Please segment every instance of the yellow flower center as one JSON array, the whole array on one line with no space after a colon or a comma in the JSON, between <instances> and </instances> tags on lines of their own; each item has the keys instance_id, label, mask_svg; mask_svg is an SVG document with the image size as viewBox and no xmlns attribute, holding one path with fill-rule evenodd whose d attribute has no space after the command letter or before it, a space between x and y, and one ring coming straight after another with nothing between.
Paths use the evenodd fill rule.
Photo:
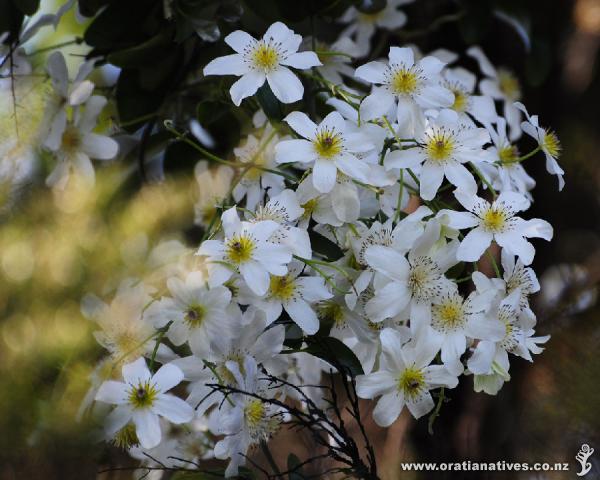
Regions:
<instances>
[{"instance_id":1,"label":"yellow flower center","mask_svg":"<svg viewBox=\"0 0 600 480\"><path fill-rule=\"evenodd\" d=\"M197 328L201 326L205 316L206 312L206 308L202 305L191 305L188 309L184 316L184 320L189 326L193 328Z\"/></svg>"},{"instance_id":2,"label":"yellow flower center","mask_svg":"<svg viewBox=\"0 0 600 480\"><path fill-rule=\"evenodd\" d=\"M461 303L453 299L449 299L440 305L433 305L432 310L432 326L438 330L443 332L455 329L462 326L464 322L464 317Z\"/></svg>"},{"instance_id":3,"label":"yellow flower center","mask_svg":"<svg viewBox=\"0 0 600 480\"><path fill-rule=\"evenodd\" d=\"M504 212L490 208L485 212L481 218L483 227L490 232L498 232L502 231L505 225L506 221L506 215Z\"/></svg>"},{"instance_id":4,"label":"yellow flower center","mask_svg":"<svg viewBox=\"0 0 600 480\"><path fill-rule=\"evenodd\" d=\"M286 301L291 299L294 295L295 291L295 283L293 278L289 275L281 276L277 276L271 275L270 280L270 284L269 289L271 297L282 301Z\"/></svg>"},{"instance_id":5,"label":"yellow flower center","mask_svg":"<svg viewBox=\"0 0 600 480\"><path fill-rule=\"evenodd\" d=\"M129 391L129 403L136 409L148 408L148 407L152 406L158 394L154 384L151 384L149 380L145 382L139 382L137 386L132 386Z\"/></svg>"},{"instance_id":6,"label":"yellow flower center","mask_svg":"<svg viewBox=\"0 0 600 480\"><path fill-rule=\"evenodd\" d=\"M303 218L310 218L310 217L315 210L317 206L318 202L318 198L314 198L303 204L301 206L304 210L302 217Z\"/></svg>"},{"instance_id":7,"label":"yellow flower center","mask_svg":"<svg viewBox=\"0 0 600 480\"><path fill-rule=\"evenodd\" d=\"M226 256L235 264L240 264L246 262L251 259L252 255L256 246L252 238L243 235L241 236L234 236L227 242L225 252Z\"/></svg>"},{"instance_id":8,"label":"yellow flower center","mask_svg":"<svg viewBox=\"0 0 600 480\"><path fill-rule=\"evenodd\" d=\"M265 405L261 400L257 399L253 399L247 403L244 409L244 415L246 423L251 430L257 428L261 423L265 415Z\"/></svg>"},{"instance_id":9,"label":"yellow flower center","mask_svg":"<svg viewBox=\"0 0 600 480\"><path fill-rule=\"evenodd\" d=\"M469 95L462 90L458 88L452 88L451 90L454 95L454 102L451 108L458 112L464 112L468 105Z\"/></svg>"},{"instance_id":10,"label":"yellow flower center","mask_svg":"<svg viewBox=\"0 0 600 480\"><path fill-rule=\"evenodd\" d=\"M403 68L396 70L393 74L391 84L392 91L397 95L409 95L415 93L419 85L419 78L417 73L412 66L410 69Z\"/></svg>"},{"instance_id":11,"label":"yellow flower center","mask_svg":"<svg viewBox=\"0 0 600 480\"><path fill-rule=\"evenodd\" d=\"M316 152L320 157L329 159L334 157L341 153L343 147L341 135L331 130L323 129L317 133L314 143Z\"/></svg>"},{"instance_id":12,"label":"yellow flower center","mask_svg":"<svg viewBox=\"0 0 600 480\"><path fill-rule=\"evenodd\" d=\"M499 148L498 153L499 160L503 165L515 163L519 155L518 150L515 146L509 145Z\"/></svg>"},{"instance_id":13,"label":"yellow flower center","mask_svg":"<svg viewBox=\"0 0 600 480\"><path fill-rule=\"evenodd\" d=\"M384 10L382 10L372 13L366 13L360 12L357 17L357 20L361 23L374 23L379 19L382 17Z\"/></svg>"},{"instance_id":14,"label":"yellow flower center","mask_svg":"<svg viewBox=\"0 0 600 480\"><path fill-rule=\"evenodd\" d=\"M403 371L398 380L398 390L402 391L407 397L414 398L418 396L425 385L425 380L423 372L415 367L409 367Z\"/></svg>"},{"instance_id":15,"label":"yellow flower center","mask_svg":"<svg viewBox=\"0 0 600 480\"><path fill-rule=\"evenodd\" d=\"M521 97L521 93L520 86L518 79L510 72L505 70L499 70L498 73L499 88L506 97L511 100L517 100Z\"/></svg>"},{"instance_id":16,"label":"yellow flower center","mask_svg":"<svg viewBox=\"0 0 600 480\"><path fill-rule=\"evenodd\" d=\"M119 448L126 450L130 449L131 447L139 445L139 440L137 436L135 425L129 423L124 427L118 431L113 440L113 444Z\"/></svg>"},{"instance_id":17,"label":"yellow flower center","mask_svg":"<svg viewBox=\"0 0 600 480\"><path fill-rule=\"evenodd\" d=\"M258 68L267 72L272 70L276 67L279 62L279 55L277 50L270 44L263 41L260 41L257 45L252 53L252 60L254 65Z\"/></svg>"},{"instance_id":18,"label":"yellow flower center","mask_svg":"<svg viewBox=\"0 0 600 480\"><path fill-rule=\"evenodd\" d=\"M332 301L325 301L320 303L317 307L318 314L321 319L328 322L337 327L343 327L345 323L344 313L342 307L338 302Z\"/></svg>"},{"instance_id":19,"label":"yellow flower center","mask_svg":"<svg viewBox=\"0 0 600 480\"><path fill-rule=\"evenodd\" d=\"M555 158L559 156L562 149L560 142L557 136L554 132L550 131L546 131L543 138L542 145L543 149L551 156Z\"/></svg>"},{"instance_id":20,"label":"yellow flower center","mask_svg":"<svg viewBox=\"0 0 600 480\"><path fill-rule=\"evenodd\" d=\"M427 156L432 160L439 162L442 162L450 158L454 150L455 144L452 136L443 131L439 131L430 136L425 148Z\"/></svg>"},{"instance_id":21,"label":"yellow flower center","mask_svg":"<svg viewBox=\"0 0 600 480\"><path fill-rule=\"evenodd\" d=\"M79 132L77 128L69 124L65 130L62 136L62 141L61 145L63 150L68 153L73 153L79 150L81 143L81 138Z\"/></svg>"}]
</instances>

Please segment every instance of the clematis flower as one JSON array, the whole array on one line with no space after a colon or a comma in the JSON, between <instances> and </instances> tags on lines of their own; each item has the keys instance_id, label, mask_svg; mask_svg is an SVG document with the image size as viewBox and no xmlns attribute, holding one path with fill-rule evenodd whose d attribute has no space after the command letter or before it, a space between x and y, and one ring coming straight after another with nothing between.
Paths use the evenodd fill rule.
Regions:
<instances>
[{"instance_id":1,"label":"clematis flower","mask_svg":"<svg viewBox=\"0 0 600 480\"><path fill-rule=\"evenodd\" d=\"M355 38L357 47L355 55L359 57L365 56L369 53L370 47L370 41L378 27L393 31L404 26L407 20L406 14L397 8L403 5L411 3L415 0L389 0L385 3L385 7L379 11L371 13L363 13L353 6L349 7L341 17L340 21L349 25L341 32L341 37L351 37Z\"/></svg>"},{"instance_id":2,"label":"clematis flower","mask_svg":"<svg viewBox=\"0 0 600 480\"><path fill-rule=\"evenodd\" d=\"M479 163L493 160L491 154L482 148L489 140L489 133L484 128L470 128L460 125L458 115L454 111L446 109L440 112L436 119L432 121L422 135L418 139L418 143L416 147L393 151L387 154L384 161L386 168L414 168L423 165L420 174L420 196L425 200L432 200L436 194L445 177L460 190L474 194L477 190L477 185L473 176L463 164L471 162Z\"/></svg>"},{"instance_id":3,"label":"clematis flower","mask_svg":"<svg viewBox=\"0 0 600 480\"><path fill-rule=\"evenodd\" d=\"M384 329L381 333L382 350L385 363L379 370L368 375L357 376L357 394L362 398L372 399L381 396L373 411L373 418L378 425L385 427L390 426L398 417L405 405L415 418L420 418L434 408L434 402L429 390L441 387L454 388L458 383L457 377L453 375L443 365L430 365L439 350L439 344L428 341L430 337L424 337L416 343L411 342L403 344L403 339L399 333L391 329Z\"/></svg>"},{"instance_id":4,"label":"clematis flower","mask_svg":"<svg viewBox=\"0 0 600 480\"><path fill-rule=\"evenodd\" d=\"M49 136L46 140L44 145L56 158L58 162L54 169L46 180L47 185L61 188L65 187L72 169L81 175L92 185L95 180L95 171L90 159L103 160L111 160L117 155L119 147L116 141L107 136L93 133L97 119L107 102L106 98L99 96L91 96L83 106L83 111L77 110L72 121L68 122L63 132L54 136ZM61 130L55 130L54 134Z\"/></svg>"},{"instance_id":5,"label":"clematis flower","mask_svg":"<svg viewBox=\"0 0 600 480\"><path fill-rule=\"evenodd\" d=\"M401 135L405 135L409 138L420 135L425 127L425 119L422 109L446 107L450 107L454 101L454 96L451 91L441 85L440 73L445 64L438 59L429 55L415 63L413 50L409 48L390 47L388 64L378 61L370 62L357 68L354 76L367 82L378 85L362 102L360 108L361 119L366 121L381 117L391 112L397 121Z\"/></svg>"},{"instance_id":6,"label":"clematis flower","mask_svg":"<svg viewBox=\"0 0 600 480\"><path fill-rule=\"evenodd\" d=\"M302 98L304 90L300 80L286 67L291 67L299 69L307 69L321 64L315 52L297 52L303 38L291 30L281 22L276 22L270 26L262 38L257 40L247 33L240 30L234 31L223 40L237 53L213 59L204 69L204 75L234 75L242 77L232 85L230 92L233 103L238 107L244 98L254 95L266 80L274 94L283 103L292 103Z\"/></svg>"},{"instance_id":7,"label":"clematis flower","mask_svg":"<svg viewBox=\"0 0 600 480\"><path fill-rule=\"evenodd\" d=\"M370 167L354 154L371 150L373 146L367 137L360 132L349 130L343 117L337 112L330 112L318 126L311 121L307 115L301 112L292 112L285 119L292 129L298 133L304 139L286 140L279 143L275 146L276 163L294 163L313 164L313 185L320 193L329 193L334 187L338 170L350 177L365 183L369 183Z\"/></svg>"},{"instance_id":8,"label":"clematis flower","mask_svg":"<svg viewBox=\"0 0 600 480\"><path fill-rule=\"evenodd\" d=\"M197 254L209 257L209 277L208 282L211 287L221 285L229 279L235 271L239 272L250 289L258 295L263 295L267 292L269 285L269 274L282 276L287 273L287 264L291 259L290 250L286 247L269 241L269 237L279 228L279 224L270 220L253 223L241 222L234 206L222 214L222 221L225 237L224 241L216 240L206 240L200 245Z\"/></svg>"},{"instance_id":9,"label":"clematis flower","mask_svg":"<svg viewBox=\"0 0 600 480\"><path fill-rule=\"evenodd\" d=\"M517 102L513 105L523 112L527 116L527 121L521 123L522 130L536 141L546 157L546 170L553 175L557 175L559 184L559 191L563 189L565 184L563 176L565 171L558 164L557 159L560 155L562 149L559 139L555 133L539 126L539 121L537 115L530 116L525 106L521 102Z\"/></svg>"},{"instance_id":10,"label":"clematis flower","mask_svg":"<svg viewBox=\"0 0 600 480\"><path fill-rule=\"evenodd\" d=\"M447 215L449 220L448 224L451 228L462 229L474 227L463 239L457 251L457 258L462 261L477 261L493 241L511 253L518 256L525 266L532 263L535 253L535 248L525 238L542 238L549 241L553 235L552 226L546 221L539 219L524 220L514 214L528 208L530 204L526 198L519 194L512 192L502 192L492 204L476 195L464 194L458 190L455 194L457 200L470 212L458 212L450 210L441 211Z\"/></svg>"},{"instance_id":11,"label":"clematis flower","mask_svg":"<svg viewBox=\"0 0 600 480\"><path fill-rule=\"evenodd\" d=\"M113 436L132 420L136 428L136 433L142 447L147 448L153 448L160 443L162 434L159 420L159 416L164 418L173 423L178 424L189 422L193 417L193 408L184 401L173 395L165 393L180 383L183 379L183 372L177 367L171 364L163 365L153 376L148 368L144 359L140 358L134 362L123 366L122 371L124 382L112 381L106 381L100 387L95 397L97 401L118 405L106 419L105 430L108 435Z\"/></svg>"},{"instance_id":12,"label":"clematis flower","mask_svg":"<svg viewBox=\"0 0 600 480\"><path fill-rule=\"evenodd\" d=\"M175 277L168 279L167 285L172 297L164 297L150 305L144 313L145 317L158 328L164 327L168 322L172 322L166 334L173 344L178 346L188 341L193 353L204 358L210 350L210 342L219 335L227 335L231 327L226 310L231 300L231 292L226 287L218 286L208 289L203 275L199 272L191 272L186 276L185 282Z\"/></svg>"},{"instance_id":13,"label":"clematis flower","mask_svg":"<svg viewBox=\"0 0 600 480\"><path fill-rule=\"evenodd\" d=\"M496 69L479 47L473 46L467 50L467 54L475 59L478 63L481 71L487 77L480 81L479 88L482 94L486 95L503 102L503 117L505 118L510 130L510 140L514 141L521 137L521 114L513 103L521 99L521 89L518 78L510 71L502 68Z\"/></svg>"},{"instance_id":14,"label":"clematis flower","mask_svg":"<svg viewBox=\"0 0 600 480\"><path fill-rule=\"evenodd\" d=\"M271 275L268 292L263 296L258 298L250 292L250 296L241 290L239 296L240 303L254 306L266 314L267 324L269 325L279 318L284 309L290 317L302 330L311 335L316 333L319 328L319 321L312 304L331 298L331 294L325 286L323 278L318 276L299 276L302 269L298 263L292 263L288 273L283 276L277 276Z\"/></svg>"}]
</instances>

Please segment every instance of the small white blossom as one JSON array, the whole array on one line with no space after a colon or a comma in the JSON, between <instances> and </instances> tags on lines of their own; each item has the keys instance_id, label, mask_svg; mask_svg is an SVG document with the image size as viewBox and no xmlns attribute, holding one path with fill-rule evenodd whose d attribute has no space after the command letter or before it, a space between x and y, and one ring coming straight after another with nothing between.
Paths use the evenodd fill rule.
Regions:
<instances>
[{"instance_id":1,"label":"small white blossom","mask_svg":"<svg viewBox=\"0 0 600 480\"><path fill-rule=\"evenodd\" d=\"M252 95L267 81L275 96L283 103L292 103L301 99L303 95L304 89L301 83L288 67L300 69L307 69L321 64L315 52L297 52L302 40L301 36L296 34L281 22L276 22L269 27L262 39L257 40L247 33L239 30L228 35L224 40L237 53L213 59L204 69L204 75L234 75L242 77L234 83L230 90L231 97L235 105L239 106L243 99Z\"/></svg>"}]
</instances>

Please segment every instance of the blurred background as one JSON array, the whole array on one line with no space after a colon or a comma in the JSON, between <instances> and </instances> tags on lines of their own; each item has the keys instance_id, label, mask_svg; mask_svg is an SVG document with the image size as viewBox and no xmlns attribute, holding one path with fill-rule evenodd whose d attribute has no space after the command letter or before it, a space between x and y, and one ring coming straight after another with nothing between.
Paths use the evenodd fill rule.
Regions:
<instances>
[{"instance_id":1,"label":"blurred background","mask_svg":"<svg viewBox=\"0 0 600 480\"><path fill-rule=\"evenodd\" d=\"M524 101L531 112L539 113L542 125L552 127L564 145L560 164L565 169L566 188L558 194L555 178L546 174L541 155L529 160L526 167L537 182L531 216L547 219L555 228L555 239L550 243L536 242L537 255L534 265L544 291L533 299L538 319L538 335L552 334L545 352L532 365L518 359L511 365L512 380L495 397L473 393L470 379L452 392L434 426L435 435L428 435L426 422L414 423L405 415L387 432L370 425L383 478L463 478L461 474L419 474L398 471L398 461L504 460L526 462L571 462L571 471L523 475L516 478L557 479L575 478L574 456L584 442L596 448L593 470L586 478L600 478L600 307L596 300L600 274L600 80L597 61L600 44L600 0L530 0L526 2L463 1L463 17L431 26L431 18L458 11L456 2L421 0L404 8L408 16L407 34L381 33L373 40L382 44L413 42L425 52L443 47L462 53L470 44L479 43L495 65L503 65L514 71L521 81ZM0 479L96 479L99 468L115 460L115 452L98 445L86 420L75 420L88 388L90 375L102 352L92 336L95 327L80 313L80 299L89 291L101 295L114 289L122 278L149 275L152 267L148 254L162 240L186 240L186 232L193 223L193 205L198 188L190 169L168 174L163 184L142 183L133 165L115 164L97 170L97 185L92 191L72 181L64 192L53 192L39 184L24 186L15 204L2 212L0 231ZM81 34L85 28L69 14L57 32L42 36L38 49ZM515 478L512 472L486 477L470 473L465 478ZM99 478L130 478L132 473L113 473ZM84 54L79 46L70 46L64 53ZM55 2L42 0L43 9L52 11ZM311 449L300 442L293 448ZM123 465L134 465L123 456ZM510 12L510 22L501 16Z\"/></svg>"}]
</instances>

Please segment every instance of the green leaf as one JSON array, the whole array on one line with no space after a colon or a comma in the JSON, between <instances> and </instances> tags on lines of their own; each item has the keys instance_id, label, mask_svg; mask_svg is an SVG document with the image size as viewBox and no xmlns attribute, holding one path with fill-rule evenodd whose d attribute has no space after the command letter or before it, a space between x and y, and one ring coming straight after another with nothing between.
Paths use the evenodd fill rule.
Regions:
<instances>
[{"instance_id":1,"label":"green leaf","mask_svg":"<svg viewBox=\"0 0 600 480\"><path fill-rule=\"evenodd\" d=\"M39 8L40 0L13 0L18 9L25 15L30 16L36 13Z\"/></svg>"},{"instance_id":2,"label":"green leaf","mask_svg":"<svg viewBox=\"0 0 600 480\"><path fill-rule=\"evenodd\" d=\"M107 60L111 63L120 67L131 67L140 68L155 63L157 58L164 58L172 53L172 46L166 32L164 31L146 41L129 48L117 51L108 55Z\"/></svg>"},{"instance_id":3,"label":"green leaf","mask_svg":"<svg viewBox=\"0 0 600 480\"><path fill-rule=\"evenodd\" d=\"M360 375L364 373L361 365L359 361L352 351L343 342L331 337L314 337L307 337L306 341L308 345L303 351L309 353L334 365L340 365L346 369L349 374L353 376Z\"/></svg>"},{"instance_id":4,"label":"green leaf","mask_svg":"<svg viewBox=\"0 0 600 480\"><path fill-rule=\"evenodd\" d=\"M164 98L165 92L150 91L143 88L140 83L138 70L125 70L121 71L117 84L116 92L117 108L121 122L128 123L126 130L133 132L146 122L148 116L158 110L161 105ZM146 120L135 121L140 118L146 118Z\"/></svg>"},{"instance_id":5,"label":"green leaf","mask_svg":"<svg viewBox=\"0 0 600 480\"><path fill-rule=\"evenodd\" d=\"M261 107L268 118L273 121L278 122L282 120L284 115L281 105L266 82L263 86L258 89L256 97Z\"/></svg>"}]
</instances>

